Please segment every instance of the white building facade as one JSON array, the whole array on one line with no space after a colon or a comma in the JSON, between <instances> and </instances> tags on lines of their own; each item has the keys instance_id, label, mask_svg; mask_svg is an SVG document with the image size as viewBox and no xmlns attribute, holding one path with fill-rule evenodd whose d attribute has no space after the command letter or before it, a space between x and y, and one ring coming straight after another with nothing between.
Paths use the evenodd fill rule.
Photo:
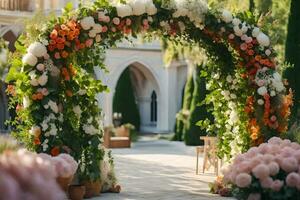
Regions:
<instances>
[{"instance_id":1,"label":"white building facade","mask_svg":"<svg viewBox=\"0 0 300 200\"><path fill-rule=\"evenodd\" d=\"M173 62L167 67L163 61L163 53L159 42L155 41L150 43L142 44L137 40L133 40L133 45L125 41L116 48L110 49L106 52L105 63L109 72L105 73L95 68L95 74L97 79L101 79L109 88L110 92L97 95L104 114L104 123L107 127L113 123L113 99L117 83L124 70L130 68L131 80L133 85L136 102L139 109L141 121L141 125L140 132L150 132L161 133L170 132L174 129L176 113L181 109L182 93L186 81L187 73L187 66L185 62L178 61ZM0 14L0 36L3 37L9 33L18 36L22 30L21 18L32 16L35 10L41 8L48 12L51 10L58 11L67 1L45 1L39 0L37 1L30 1L28 9L24 11L16 9L7 9ZM0 96L3 96L3 101L0 101L0 109L5 108L6 99L4 99L3 89ZM0 115L0 123L4 121L3 118L7 117L7 112L2 112L6 114ZM0 8L4 9L3 5L0 5Z\"/></svg>"}]
</instances>

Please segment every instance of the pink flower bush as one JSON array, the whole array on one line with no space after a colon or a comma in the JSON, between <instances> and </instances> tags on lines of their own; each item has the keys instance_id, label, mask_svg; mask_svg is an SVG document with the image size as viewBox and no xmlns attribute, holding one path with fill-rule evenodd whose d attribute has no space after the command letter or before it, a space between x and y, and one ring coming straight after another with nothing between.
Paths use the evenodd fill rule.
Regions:
<instances>
[{"instance_id":1,"label":"pink flower bush","mask_svg":"<svg viewBox=\"0 0 300 200\"><path fill-rule=\"evenodd\" d=\"M15 152L11 151L7 151L3 153L0 157L0 200L31 200L35 199L52 200L61 200L66 199L65 195L58 186L56 182L56 174L55 169L49 160L41 157L36 154L29 152L25 150L19 150Z\"/></svg>"},{"instance_id":2,"label":"pink flower bush","mask_svg":"<svg viewBox=\"0 0 300 200\"><path fill-rule=\"evenodd\" d=\"M78 163L74 160L74 158L67 154L60 154L56 157L53 157L47 154L46 154L40 153L42 154L38 154L38 156L49 161L55 169L56 177L62 177L66 178L72 176L76 173L78 167Z\"/></svg>"},{"instance_id":3,"label":"pink flower bush","mask_svg":"<svg viewBox=\"0 0 300 200\"><path fill-rule=\"evenodd\" d=\"M274 192L279 195L291 194L296 195L300 195L300 145L287 139L283 140L274 136L266 143L264 143L257 147L252 147L246 153L238 155L228 169L224 171L224 181L231 184L235 187L239 188L239 191L245 190L244 194L249 195L244 197L246 199L260 199L262 195L271 199L273 199L268 195ZM252 187L257 191L257 185L261 187L261 192L265 194L246 194L250 192ZM281 199L285 199L284 195Z\"/></svg>"}]
</instances>

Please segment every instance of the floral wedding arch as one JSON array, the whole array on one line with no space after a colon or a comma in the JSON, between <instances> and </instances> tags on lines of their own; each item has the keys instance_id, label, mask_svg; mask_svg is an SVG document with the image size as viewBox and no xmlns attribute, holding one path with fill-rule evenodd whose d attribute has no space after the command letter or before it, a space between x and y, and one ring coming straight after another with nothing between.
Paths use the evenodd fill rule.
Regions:
<instances>
[{"instance_id":1,"label":"floral wedding arch","mask_svg":"<svg viewBox=\"0 0 300 200\"><path fill-rule=\"evenodd\" d=\"M69 152L80 164L80 174L83 179L96 179L100 177L99 162L102 158L103 152L101 145L103 132L101 111L96 100L96 94L108 89L100 82L93 79L94 66L98 65L103 68L103 57L105 50L125 38L139 34L163 37L173 40L182 38L194 45L200 45L206 49L209 58L220 65L216 66L207 65L208 88L210 92L206 100L214 106L215 126L218 130L220 141L220 150L223 156L230 156L235 151L244 151L252 145L256 145L275 135L281 135L286 131L289 111L292 101L277 70L276 55L270 44L269 37L258 28L254 26L252 18L245 14L241 14L234 16L228 11L210 9L204 0L126 0L122 1L96 0L91 7L82 7L72 12L70 8L61 16L51 21L41 28L40 33L35 42L28 43L24 37L17 45L19 56L14 58L8 79L16 86L10 89L10 93L14 96L12 103L17 105L17 119L12 123L16 128L15 135L32 150L39 152L45 152L55 156L61 152Z\"/></svg>"}]
</instances>

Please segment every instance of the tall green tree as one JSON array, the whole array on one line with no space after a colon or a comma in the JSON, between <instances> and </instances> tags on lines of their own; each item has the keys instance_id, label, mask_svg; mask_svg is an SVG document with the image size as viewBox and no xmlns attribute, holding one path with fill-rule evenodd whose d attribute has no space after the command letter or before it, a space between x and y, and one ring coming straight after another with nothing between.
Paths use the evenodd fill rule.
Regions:
<instances>
[{"instance_id":1,"label":"tall green tree","mask_svg":"<svg viewBox=\"0 0 300 200\"><path fill-rule=\"evenodd\" d=\"M183 140L183 136L187 128L187 120L185 114L184 116L185 111L188 111L190 107L193 96L194 88L194 83L193 76L191 73L188 77L187 82L185 86L184 93L182 109L179 113L177 118L176 121L175 130L175 134L173 140L177 141L181 141Z\"/></svg>"},{"instance_id":2,"label":"tall green tree","mask_svg":"<svg viewBox=\"0 0 300 200\"><path fill-rule=\"evenodd\" d=\"M291 119L291 123L293 123L296 119L297 115L297 111L299 107L300 101L300 77L299 79L300 73L300 35L299 31L300 23L300 1L298 0L292 0L291 2L289 18L288 27L288 31L286 45L286 52L285 56L286 62L287 62L294 66L295 67L289 68L285 71L284 75L288 80L291 88L293 89L294 93L294 105L292 111Z\"/></svg>"},{"instance_id":3,"label":"tall green tree","mask_svg":"<svg viewBox=\"0 0 300 200\"><path fill-rule=\"evenodd\" d=\"M130 70L128 66L121 75L117 84L113 100L113 112L122 113L122 124L130 123L131 124L135 126L138 131L140 127L140 117L139 113L138 106L135 99L133 88L130 76Z\"/></svg>"},{"instance_id":4,"label":"tall green tree","mask_svg":"<svg viewBox=\"0 0 300 200\"><path fill-rule=\"evenodd\" d=\"M206 105L199 105L205 98L207 93L206 88L206 82L205 78L200 76L200 67L197 67L195 71L196 71L195 76L196 74L196 77L194 81L194 86L193 97L190 106L190 114L185 132L184 138L186 145L202 145L203 141L200 140L200 136L204 136L207 135L206 130L201 130L199 126L196 125L198 121L203 120L207 118L209 118L209 114L207 110Z\"/></svg>"}]
</instances>

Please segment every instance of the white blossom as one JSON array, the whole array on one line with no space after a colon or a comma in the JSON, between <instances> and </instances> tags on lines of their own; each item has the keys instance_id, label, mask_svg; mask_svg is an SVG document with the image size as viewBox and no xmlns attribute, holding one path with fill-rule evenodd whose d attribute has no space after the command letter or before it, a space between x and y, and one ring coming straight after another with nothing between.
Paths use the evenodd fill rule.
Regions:
<instances>
[{"instance_id":1,"label":"white blossom","mask_svg":"<svg viewBox=\"0 0 300 200\"><path fill-rule=\"evenodd\" d=\"M264 86L260 87L259 87L257 91L259 95L263 96L268 93L268 91L266 87Z\"/></svg>"},{"instance_id":2,"label":"white blossom","mask_svg":"<svg viewBox=\"0 0 300 200\"><path fill-rule=\"evenodd\" d=\"M235 18L232 20L232 24L235 26L239 26L237 25L241 24L241 20L237 18Z\"/></svg>"},{"instance_id":3,"label":"white blossom","mask_svg":"<svg viewBox=\"0 0 300 200\"><path fill-rule=\"evenodd\" d=\"M44 86L48 81L48 77L46 73L43 73L38 79L38 81L39 85Z\"/></svg>"},{"instance_id":4,"label":"white blossom","mask_svg":"<svg viewBox=\"0 0 300 200\"><path fill-rule=\"evenodd\" d=\"M262 46L266 47L270 45L270 40L268 36L261 32L260 32L256 38L257 38L258 43Z\"/></svg>"},{"instance_id":5,"label":"white blossom","mask_svg":"<svg viewBox=\"0 0 300 200\"><path fill-rule=\"evenodd\" d=\"M27 51L33 55L37 57L43 57L46 53L47 55L47 50L46 46L39 42L35 42L33 43L28 47Z\"/></svg>"},{"instance_id":6,"label":"white blossom","mask_svg":"<svg viewBox=\"0 0 300 200\"><path fill-rule=\"evenodd\" d=\"M228 23L232 22L233 18L232 13L229 11L224 9L222 13L222 17L221 15L223 21L226 23Z\"/></svg>"},{"instance_id":7,"label":"white blossom","mask_svg":"<svg viewBox=\"0 0 300 200\"><path fill-rule=\"evenodd\" d=\"M29 107L31 103L29 97L27 96L23 98L23 106L24 108L28 108Z\"/></svg>"},{"instance_id":8,"label":"white blossom","mask_svg":"<svg viewBox=\"0 0 300 200\"><path fill-rule=\"evenodd\" d=\"M79 105L78 105L74 107L73 106L73 111L77 116L78 117L80 118L81 116L82 111Z\"/></svg>"},{"instance_id":9,"label":"white blossom","mask_svg":"<svg viewBox=\"0 0 300 200\"><path fill-rule=\"evenodd\" d=\"M260 105L264 105L264 100L262 99L258 99L257 103Z\"/></svg>"},{"instance_id":10,"label":"white blossom","mask_svg":"<svg viewBox=\"0 0 300 200\"><path fill-rule=\"evenodd\" d=\"M81 27L85 30L88 30L92 28L95 24L94 18L90 16L83 18L80 22Z\"/></svg>"},{"instance_id":11,"label":"white blossom","mask_svg":"<svg viewBox=\"0 0 300 200\"><path fill-rule=\"evenodd\" d=\"M259 35L260 31L260 29L256 27L255 27L252 32L252 36L255 37L257 37Z\"/></svg>"},{"instance_id":12,"label":"white blossom","mask_svg":"<svg viewBox=\"0 0 300 200\"><path fill-rule=\"evenodd\" d=\"M129 16L130 16L134 13L131 12L133 12L131 6L130 6L126 4L117 4L116 7L117 11L117 15L122 18Z\"/></svg>"},{"instance_id":13,"label":"white blossom","mask_svg":"<svg viewBox=\"0 0 300 200\"><path fill-rule=\"evenodd\" d=\"M32 53L28 53L24 55L22 59L22 63L25 64L27 64L31 66L35 66L37 64L38 60L36 56L35 57Z\"/></svg>"},{"instance_id":14,"label":"white blossom","mask_svg":"<svg viewBox=\"0 0 300 200\"><path fill-rule=\"evenodd\" d=\"M139 0L131 0L130 2L129 0L129 5L131 6L133 14L134 15L138 16L143 14L146 13L146 6L145 1Z\"/></svg>"}]
</instances>

